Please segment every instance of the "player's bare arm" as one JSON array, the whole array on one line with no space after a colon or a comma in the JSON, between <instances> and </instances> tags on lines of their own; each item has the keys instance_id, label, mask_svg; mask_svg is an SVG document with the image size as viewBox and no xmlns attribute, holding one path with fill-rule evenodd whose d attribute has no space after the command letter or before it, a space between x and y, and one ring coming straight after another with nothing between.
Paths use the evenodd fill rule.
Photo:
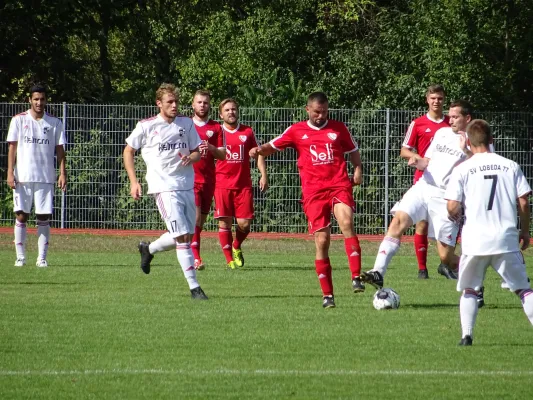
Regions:
<instances>
[{"instance_id":1,"label":"player's bare arm","mask_svg":"<svg viewBox=\"0 0 533 400\"><path fill-rule=\"evenodd\" d=\"M207 143L207 149L212 155L213 153L214 158L218 160L225 160L226 158L226 149L223 147L217 147L212 144L208 142Z\"/></svg>"},{"instance_id":2,"label":"player's bare arm","mask_svg":"<svg viewBox=\"0 0 533 400\"><path fill-rule=\"evenodd\" d=\"M57 161L59 165L59 175L57 183L58 187L63 191L67 190L66 189L67 182L66 161L66 154L63 145L57 145L56 148L56 153Z\"/></svg>"},{"instance_id":3,"label":"player's bare arm","mask_svg":"<svg viewBox=\"0 0 533 400\"><path fill-rule=\"evenodd\" d=\"M259 170L261 174L261 177L259 181L259 186L261 191L263 192L267 190L268 188L268 178L266 164L265 157L261 155L259 155L257 159L257 165Z\"/></svg>"},{"instance_id":4,"label":"player's bare arm","mask_svg":"<svg viewBox=\"0 0 533 400\"><path fill-rule=\"evenodd\" d=\"M182 165L185 166L195 163L199 161L201 157L200 150L200 146L190 151L192 152L188 155L181 155L181 153L177 153L181 158Z\"/></svg>"},{"instance_id":5,"label":"player's bare arm","mask_svg":"<svg viewBox=\"0 0 533 400\"><path fill-rule=\"evenodd\" d=\"M406 160L408 160L412 158L413 157L417 157L421 158L419 154L411 150L410 148L403 146L401 149L400 156Z\"/></svg>"},{"instance_id":6,"label":"player's bare arm","mask_svg":"<svg viewBox=\"0 0 533 400\"><path fill-rule=\"evenodd\" d=\"M462 207L461 202L453 200L447 200L447 204L448 218L452 221L457 222L461 219L462 213Z\"/></svg>"},{"instance_id":7,"label":"player's bare arm","mask_svg":"<svg viewBox=\"0 0 533 400\"><path fill-rule=\"evenodd\" d=\"M252 158L257 159L259 155L265 157L265 158L271 155L277 151L277 150L270 145L270 143L266 143L268 144L261 145L257 147L252 148L249 152L249 156Z\"/></svg>"},{"instance_id":8,"label":"player's bare arm","mask_svg":"<svg viewBox=\"0 0 533 400\"><path fill-rule=\"evenodd\" d=\"M354 168L353 185L356 186L361 185L363 181L363 173L362 164L359 151L357 150L350 153L349 154L349 159Z\"/></svg>"},{"instance_id":9,"label":"player's bare arm","mask_svg":"<svg viewBox=\"0 0 533 400\"><path fill-rule=\"evenodd\" d=\"M14 168L16 160L17 147L18 143L16 142L9 142L8 156L7 179L7 183L10 188L15 189L16 185L16 183L14 175Z\"/></svg>"},{"instance_id":10,"label":"player's bare arm","mask_svg":"<svg viewBox=\"0 0 533 400\"><path fill-rule=\"evenodd\" d=\"M466 132L462 131L458 131L459 136L460 134L459 142L459 146L463 152L464 152L468 159L469 158L473 155L472 150L468 149L467 142L467 136Z\"/></svg>"},{"instance_id":11,"label":"player's bare arm","mask_svg":"<svg viewBox=\"0 0 533 400\"><path fill-rule=\"evenodd\" d=\"M411 157L408 162L408 165L422 171L426 169L429 163L430 159L428 158L422 158L418 155L414 155L416 156Z\"/></svg>"},{"instance_id":12,"label":"player's bare arm","mask_svg":"<svg viewBox=\"0 0 533 400\"><path fill-rule=\"evenodd\" d=\"M134 160L134 155L136 151L133 147L127 145L124 150L123 154L124 166L127 172L130 183L130 194L134 200L139 200L142 194L142 189L140 184L137 180L135 171Z\"/></svg>"},{"instance_id":13,"label":"player's bare arm","mask_svg":"<svg viewBox=\"0 0 533 400\"><path fill-rule=\"evenodd\" d=\"M531 193L525 195L518 198L518 211L520 219L521 228L519 238L521 245L521 249L525 250L529 247L530 241L530 233L529 235L530 227L530 220L529 201L529 197Z\"/></svg>"}]
</instances>

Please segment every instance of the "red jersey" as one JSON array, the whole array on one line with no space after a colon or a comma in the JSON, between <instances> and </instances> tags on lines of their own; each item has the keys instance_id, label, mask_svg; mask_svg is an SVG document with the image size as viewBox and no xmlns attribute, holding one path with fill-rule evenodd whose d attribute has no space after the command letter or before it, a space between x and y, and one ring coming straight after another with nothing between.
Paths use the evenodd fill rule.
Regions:
<instances>
[{"instance_id":1,"label":"red jersey","mask_svg":"<svg viewBox=\"0 0 533 400\"><path fill-rule=\"evenodd\" d=\"M204 183L209 182L213 184L215 183L215 159L212 153L207 150L202 152L201 153L201 159L193 165L195 174L194 183ZM224 146L223 141L221 125L217 122L210 120L203 122L193 119L194 124L199 136L202 141L206 141L218 148Z\"/></svg>"},{"instance_id":2,"label":"red jersey","mask_svg":"<svg viewBox=\"0 0 533 400\"><path fill-rule=\"evenodd\" d=\"M437 130L443 127L449 127L449 117L445 116L439 120L430 119L428 113L413 120L410 125L406 133L402 146L416 151L420 156L424 157L427 150ZM423 173L423 171L418 169L415 171L413 183L416 183Z\"/></svg>"},{"instance_id":3,"label":"red jersey","mask_svg":"<svg viewBox=\"0 0 533 400\"><path fill-rule=\"evenodd\" d=\"M343 187L351 189L352 185L348 175L344 154L358 150L358 145L352 138L347 128L343 123L333 120L329 120L321 127L315 127L306 120L292 125L281 135L272 140L270 144L277 150L282 150L288 147L293 147L297 152L297 164L300 174L303 196L304 198L324 188L338 188Z\"/></svg>"},{"instance_id":4,"label":"red jersey","mask_svg":"<svg viewBox=\"0 0 533 400\"><path fill-rule=\"evenodd\" d=\"M229 130L222 126L223 139L226 152L226 160L217 160L216 167L216 188L233 189L252 188L252 183L250 169L250 161L249 152L251 148L257 147L257 144L254 133L251 127L239 124L235 130Z\"/></svg>"}]
</instances>

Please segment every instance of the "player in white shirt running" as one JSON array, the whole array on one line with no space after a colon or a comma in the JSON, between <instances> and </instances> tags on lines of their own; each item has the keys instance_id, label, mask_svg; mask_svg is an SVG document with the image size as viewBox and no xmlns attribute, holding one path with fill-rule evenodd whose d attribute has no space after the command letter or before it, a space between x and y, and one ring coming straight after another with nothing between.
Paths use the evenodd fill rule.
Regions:
<instances>
[{"instance_id":1,"label":"player in white shirt running","mask_svg":"<svg viewBox=\"0 0 533 400\"><path fill-rule=\"evenodd\" d=\"M450 279L457 279L453 271L458 263L458 258L454 252L459 226L448 219L444 194L446 186L453 168L465 159L469 151L466 147L466 140L463 132L471 119L472 107L467 101L461 100L451 103L449 110L450 127L440 128L435 134L430 146L423 157L416 154L409 160L408 164L424 171L422 177L404 195L391 212L394 216L384 239L379 248L373 269L362 274L361 278L377 288L383 287L383 277L392 258L399 250L401 237L409 227L423 220L428 221L428 237L436 240L439 257L441 261L438 272Z\"/></svg>"},{"instance_id":2,"label":"player in white shirt running","mask_svg":"<svg viewBox=\"0 0 533 400\"><path fill-rule=\"evenodd\" d=\"M209 170L205 166L211 164L213 171L207 176L200 176L205 180L212 184L214 191L215 179L214 172L215 160L225 159L226 155L225 148L216 146L212 143L219 143L220 136L222 135L220 125L209 118L209 113L211 105L211 97L210 92L203 90L198 90L193 98L192 106L193 112L192 120L203 144L198 147L201 155L199 162L194 164L195 174L196 220L195 231L194 235L191 239L191 249L195 258L194 263L195 269L200 270L204 269L204 264L200 257L196 257L195 250L199 253L200 233L207 218L207 214L203 208L199 206L199 199L201 205L204 203L211 205L213 195L202 186L199 194L196 186L199 177L198 168L204 166L203 170ZM166 232L153 242L147 242L141 241L139 245L139 250L141 254L141 269L147 273L150 271L150 264L153 258L156 253L170 250L175 248L175 241L170 232ZM204 131L205 139L202 138L202 131ZM208 197L206 200L202 196ZM202 166L202 158L204 162Z\"/></svg>"},{"instance_id":3,"label":"player in white shirt running","mask_svg":"<svg viewBox=\"0 0 533 400\"><path fill-rule=\"evenodd\" d=\"M177 257L189 286L193 299L208 300L197 280L193 254L190 245L195 223L196 211L193 189L194 185L194 172L192 164L200 159L199 148L201 141L190 118L177 115L178 99L177 89L171 84L162 84L156 92L156 104L161 111L158 115L138 122L137 126L126 140L127 144L123 154L125 167L131 184L130 193L135 200L141 199L142 191L141 186L136 177L134 162L134 153L141 148L141 154L146 165L146 180L148 184L148 193L153 196L169 233L175 241ZM150 272L149 261L147 269L143 268L143 259L153 257L148 250L148 246L138 246L142 256L141 267L146 274Z\"/></svg>"},{"instance_id":4,"label":"player in white shirt running","mask_svg":"<svg viewBox=\"0 0 533 400\"><path fill-rule=\"evenodd\" d=\"M57 182L58 187L64 191L67 183L66 160L64 146L66 142L63 126L60 120L46 113L47 92L43 86L37 85L31 88L29 97L30 109L13 117L10 124L7 139L9 144L8 157L7 183L13 190L14 210L16 217L14 232L17 258L15 263L15 267L23 267L26 263L25 243L26 239L26 224L34 202L37 222L38 250L36 267L48 267L47 257L50 235L50 220L53 210L54 183L56 182L55 159L56 155L60 173Z\"/></svg>"},{"instance_id":5,"label":"player in white shirt running","mask_svg":"<svg viewBox=\"0 0 533 400\"><path fill-rule=\"evenodd\" d=\"M460 301L460 315L462 330L462 338L459 345L467 346L472 345L474 327L478 309L476 288L482 285L488 265L492 266L510 287L520 298L525 312L533 325L533 292L528 281L524 259L520 249L525 250L530 244L529 226L530 218L528 197L531 193L531 189L517 163L489 151L489 145L492 141L492 135L489 124L482 120L473 120L467 127L468 139L473 156L455 169L452 174L445 194L450 219L459 220L464 211L464 223L462 231L461 255L457 290L462 293ZM517 207L520 218L521 232L517 228Z\"/></svg>"}]
</instances>

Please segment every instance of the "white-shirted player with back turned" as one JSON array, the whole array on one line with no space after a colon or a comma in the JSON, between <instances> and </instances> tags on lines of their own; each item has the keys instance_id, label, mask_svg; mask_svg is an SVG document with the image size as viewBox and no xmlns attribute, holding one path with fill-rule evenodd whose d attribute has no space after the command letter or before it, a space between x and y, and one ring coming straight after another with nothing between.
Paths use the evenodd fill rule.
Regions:
<instances>
[{"instance_id":1,"label":"white-shirted player with back turned","mask_svg":"<svg viewBox=\"0 0 533 400\"><path fill-rule=\"evenodd\" d=\"M457 220L464 214L464 224L462 230L461 255L457 288L462 293L460 301L460 315L462 331L462 338L459 344L465 346L472 345L474 327L478 310L476 287L482 286L487 268L491 265L505 281L511 290L520 297L524 311L533 325L533 295L527 275L524 259L520 250L525 250L530 244L529 228L530 224L529 197L532 191L518 164L490 151L489 147L492 142L492 136L489 124L482 120L473 120L467 127L468 140L473 156L455 169L450 178L445 195L450 218ZM517 230L517 208L522 230Z\"/></svg>"}]
</instances>

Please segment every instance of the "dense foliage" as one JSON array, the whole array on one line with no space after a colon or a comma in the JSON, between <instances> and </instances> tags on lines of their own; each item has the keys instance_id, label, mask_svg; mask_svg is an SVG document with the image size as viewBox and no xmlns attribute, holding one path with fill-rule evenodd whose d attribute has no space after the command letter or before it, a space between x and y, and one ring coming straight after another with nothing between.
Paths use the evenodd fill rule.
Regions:
<instances>
[{"instance_id":1,"label":"dense foliage","mask_svg":"<svg viewBox=\"0 0 533 400\"><path fill-rule=\"evenodd\" d=\"M155 86L164 81L176 82L182 89L185 102L197 88L211 89L216 101L231 94L248 106L300 106L307 92L320 88L329 94L334 106L352 108L410 108L423 106L423 90L429 83L443 82L452 98L469 97L479 109L531 109L533 102L533 2L522 0L339 0L326 1L310 0L242 0L201 2L197 0L60 0L52 2L33 0L6 0L0 8L0 35L4 41L0 49L0 101L22 100L26 89L34 81L46 82L54 92L51 100L88 103L103 102L152 103Z\"/></svg>"}]
</instances>

